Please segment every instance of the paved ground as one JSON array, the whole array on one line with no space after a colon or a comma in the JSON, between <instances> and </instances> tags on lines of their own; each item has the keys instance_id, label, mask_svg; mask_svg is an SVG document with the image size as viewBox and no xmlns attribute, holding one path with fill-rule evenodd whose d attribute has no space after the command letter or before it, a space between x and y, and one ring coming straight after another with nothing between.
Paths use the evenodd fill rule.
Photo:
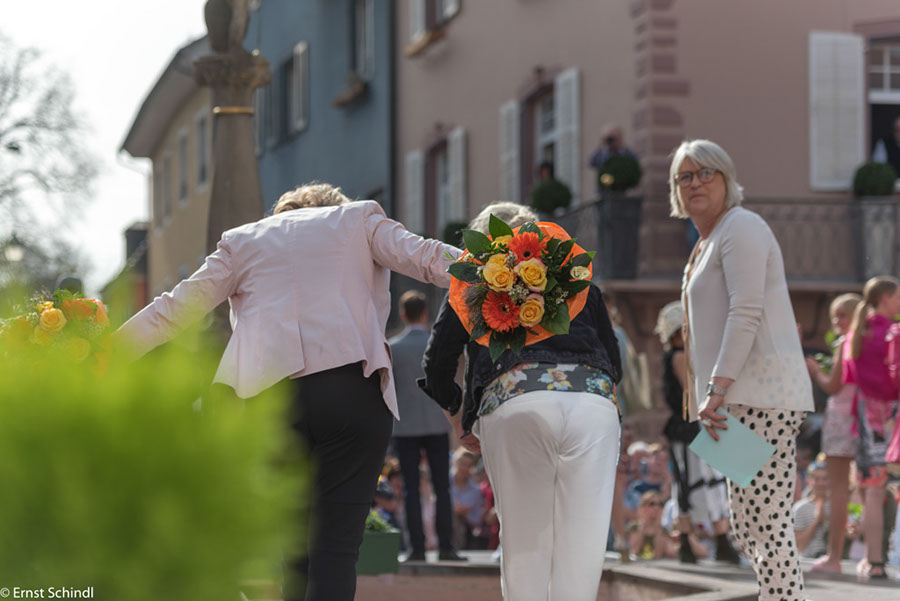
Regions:
<instances>
[{"instance_id":1,"label":"paved ground","mask_svg":"<svg viewBox=\"0 0 900 601\"><path fill-rule=\"evenodd\" d=\"M499 567L488 552L465 552L470 561L465 564L454 562L438 562L435 554L429 554L429 561L401 565L399 575L360 576L357 601L399 601L424 599L428 601L500 601ZM724 591L729 587L730 593L723 593L720 599L745 599L754 582L752 570L747 566L734 567L713 562L702 562L696 566L682 566L676 561L631 562L620 571L618 557L609 553L605 567L611 570L612 578L654 572L662 577L685 581L692 579L698 582L721 581ZM900 601L900 580L865 583L857 582L854 562L845 562L842 576L826 578L808 572L809 564L805 564L807 596L810 601ZM631 592L627 597L629 601L640 599L657 600L668 598L691 599L682 592L669 596L656 592L648 592L646 596ZM601 593L600 600L624 596ZM892 570L889 575L895 576L898 571Z\"/></svg>"}]
</instances>

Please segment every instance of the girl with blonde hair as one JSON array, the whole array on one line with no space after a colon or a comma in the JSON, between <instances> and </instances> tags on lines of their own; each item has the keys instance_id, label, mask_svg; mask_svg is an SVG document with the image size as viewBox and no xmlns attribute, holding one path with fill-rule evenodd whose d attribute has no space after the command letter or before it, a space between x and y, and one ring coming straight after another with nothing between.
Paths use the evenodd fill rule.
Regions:
<instances>
[{"instance_id":1,"label":"girl with blonde hair","mask_svg":"<svg viewBox=\"0 0 900 601\"><path fill-rule=\"evenodd\" d=\"M863 290L863 299L856 306L850 332L843 346L843 382L857 385L855 413L859 442L856 458L859 475L859 483L864 492L864 527L867 555L860 563L857 571L861 576L881 579L886 578L882 545L883 506L888 475L885 462L888 442L891 437L891 426L897 407L897 390L893 384L887 364L888 343L886 338L894 317L900 312L900 281L890 276L878 276L867 281Z\"/></svg>"},{"instance_id":2,"label":"girl with blonde hair","mask_svg":"<svg viewBox=\"0 0 900 601\"><path fill-rule=\"evenodd\" d=\"M853 430L852 407L857 388L855 384L843 382L843 347L855 309L862 299L859 294L849 293L835 297L830 306L831 328L838 336L833 345L833 359L831 371L826 373L815 359L807 357L807 365L810 374L816 384L829 395L825 412L822 434L822 449L826 457L826 468L830 484L831 508L827 552L813 564L812 570L840 573L847 519L847 507L849 500L849 477L850 465L857 451L857 438Z\"/></svg>"}]
</instances>

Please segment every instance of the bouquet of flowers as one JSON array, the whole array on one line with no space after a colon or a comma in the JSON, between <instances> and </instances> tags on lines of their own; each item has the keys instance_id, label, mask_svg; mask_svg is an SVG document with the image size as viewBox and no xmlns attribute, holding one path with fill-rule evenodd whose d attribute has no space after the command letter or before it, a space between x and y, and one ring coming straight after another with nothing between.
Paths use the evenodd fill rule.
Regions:
<instances>
[{"instance_id":1,"label":"bouquet of flowers","mask_svg":"<svg viewBox=\"0 0 900 601\"><path fill-rule=\"evenodd\" d=\"M448 270L452 277L450 303L474 340L488 348L493 362L508 348L518 355L524 346L557 334L568 334L570 322L584 306L592 275L591 262L595 252L584 252L562 228L552 223L525 223L514 232L510 226L492 214L489 223L490 237L473 230L463 230L463 236L466 252Z\"/></svg>"},{"instance_id":2,"label":"bouquet of flowers","mask_svg":"<svg viewBox=\"0 0 900 601\"><path fill-rule=\"evenodd\" d=\"M110 324L104 304L100 300L81 298L66 290L60 290L52 294L44 293L36 295L28 301L17 316L0 321L0 354L4 351L16 353L28 349L37 350L76 363L88 363L98 374L103 371L108 361L106 343Z\"/></svg>"}]
</instances>

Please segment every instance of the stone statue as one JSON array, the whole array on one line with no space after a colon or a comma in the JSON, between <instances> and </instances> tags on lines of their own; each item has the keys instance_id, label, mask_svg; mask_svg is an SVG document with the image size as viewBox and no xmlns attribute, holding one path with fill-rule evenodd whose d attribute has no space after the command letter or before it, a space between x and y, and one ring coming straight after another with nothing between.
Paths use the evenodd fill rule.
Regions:
<instances>
[{"instance_id":1,"label":"stone statue","mask_svg":"<svg viewBox=\"0 0 900 601\"><path fill-rule=\"evenodd\" d=\"M207 0L204 9L204 15L207 26L210 45L215 52L226 53L236 48L241 48L247 30L249 19L249 0Z\"/></svg>"}]
</instances>

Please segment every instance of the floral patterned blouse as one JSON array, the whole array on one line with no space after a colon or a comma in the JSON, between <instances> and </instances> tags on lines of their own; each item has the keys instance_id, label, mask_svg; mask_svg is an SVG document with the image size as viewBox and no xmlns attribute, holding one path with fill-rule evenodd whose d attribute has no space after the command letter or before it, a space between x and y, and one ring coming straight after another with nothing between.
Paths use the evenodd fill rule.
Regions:
<instances>
[{"instance_id":1,"label":"floral patterned blouse","mask_svg":"<svg viewBox=\"0 0 900 601\"><path fill-rule=\"evenodd\" d=\"M509 399L529 392L541 390L551 391L584 392L603 396L614 403L621 419L621 414L616 397L613 380L601 369L585 365L527 362L517 364L493 380L484 390L478 416L488 415Z\"/></svg>"}]
</instances>

